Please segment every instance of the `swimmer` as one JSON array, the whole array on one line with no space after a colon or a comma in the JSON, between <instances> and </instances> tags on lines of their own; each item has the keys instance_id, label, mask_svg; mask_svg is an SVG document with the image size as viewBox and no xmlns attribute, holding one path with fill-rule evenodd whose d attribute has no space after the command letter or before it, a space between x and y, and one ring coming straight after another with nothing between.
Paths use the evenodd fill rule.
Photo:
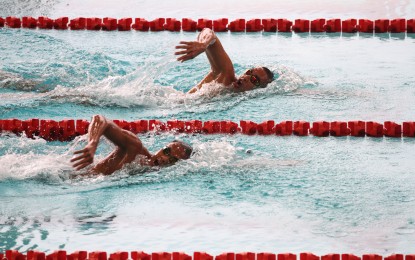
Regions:
<instances>
[{"instance_id":1,"label":"swimmer","mask_svg":"<svg viewBox=\"0 0 415 260\"><path fill-rule=\"evenodd\" d=\"M93 163L95 153L99 143L100 137L104 136L112 142L116 147L108 156L89 170L85 175L94 175L98 174L109 175L120 169L126 164L136 161L136 157L140 157L139 163L143 166L167 166L175 164L177 161L189 159L192 152L192 147L181 141L174 141L166 145L165 147L152 155L143 145L139 138L133 133L123 129L118 126L113 122L100 115L94 115L90 124L88 132L88 144L82 149L74 152L75 157L70 160L74 167L77 171L82 169Z\"/></svg>"},{"instance_id":2,"label":"swimmer","mask_svg":"<svg viewBox=\"0 0 415 260\"><path fill-rule=\"evenodd\" d=\"M242 92L258 88L262 88L266 87L268 83L272 82L274 75L267 67L257 67L248 70L238 78L235 74L233 64L228 55L225 51L220 41L216 35L211 29L205 28L200 33L197 38L197 41L181 41L179 45L175 48L181 50L174 53L176 55L180 55L177 59L178 61L183 62L192 59L205 52L211 66L211 71L206 75L204 79L191 89L188 93L194 93L201 89L204 84L214 82L224 85L228 89L235 92Z\"/></svg>"}]
</instances>

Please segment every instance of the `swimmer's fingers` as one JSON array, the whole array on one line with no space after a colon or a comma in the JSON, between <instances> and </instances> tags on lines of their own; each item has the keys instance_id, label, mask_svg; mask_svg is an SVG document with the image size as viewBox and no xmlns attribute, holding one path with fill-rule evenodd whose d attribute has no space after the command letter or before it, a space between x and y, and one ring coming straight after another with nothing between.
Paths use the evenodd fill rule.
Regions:
<instances>
[{"instance_id":1,"label":"swimmer's fingers","mask_svg":"<svg viewBox=\"0 0 415 260\"><path fill-rule=\"evenodd\" d=\"M188 51L178 51L180 52L175 52L175 55L180 55L188 53Z\"/></svg>"},{"instance_id":2,"label":"swimmer's fingers","mask_svg":"<svg viewBox=\"0 0 415 260\"><path fill-rule=\"evenodd\" d=\"M84 158L84 159L74 164L73 163L73 167L77 170L79 170L89 165L93 162L93 158Z\"/></svg>"},{"instance_id":3,"label":"swimmer's fingers","mask_svg":"<svg viewBox=\"0 0 415 260\"><path fill-rule=\"evenodd\" d=\"M178 43L185 45L190 45L194 43L194 41L189 41L191 42L187 41L181 41Z\"/></svg>"},{"instance_id":4,"label":"swimmer's fingers","mask_svg":"<svg viewBox=\"0 0 415 260\"><path fill-rule=\"evenodd\" d=\"M87 152L89 150L87 148L83 148L85 149L75 151L74 154L79 154Z\"/></svg>"},{"instance_id":5,"label":"swimmer's fingers","mask_svg":"<svg viewBox=\"0 0 415 260\"><path fill-rule=\"evenodd\" d=\"M188 54L184 55L178 58L177 60L183 62L194 58L195 56L191 54Z\"/></svg>"},{"instance_id":6,"label":"swimmer's fingers","mask_svg":"<svg viewBox=\"0 0 415 260\"><path fill-rule=\"evenodd\" d=\"M75 162L80 160L88 156L86 154L82 154L82 155L75 157L70 160L70 162Z\"/></svg>"},{"instance_id":7,"label":"swimmer's fingers","mask_svg":"<svg viewBox=\"0 0 415 260\"><path fill-rule=\"evenodd\" d=\"M178 49L187 49L191 46L185 45L179 45L174 48Z\"/></svg>"},{"instance_id":8,"label":"swimmer's fingers","mask_svg":"<svg viewBox=\"0 0 415 260\"><path fill-rule=\"evenodd\" d=\"M92 163L85 163L81 165L78 167L74 169L77 171L78 171L86 167Z\"/></svg>"}]
</instances>

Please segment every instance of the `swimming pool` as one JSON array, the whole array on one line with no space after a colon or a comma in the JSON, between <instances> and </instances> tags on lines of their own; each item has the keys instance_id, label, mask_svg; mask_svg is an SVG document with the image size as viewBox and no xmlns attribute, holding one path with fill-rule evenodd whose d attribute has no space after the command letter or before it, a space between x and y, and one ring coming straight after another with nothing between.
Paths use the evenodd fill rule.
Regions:
<instances>
[{"instance_id":1,"label":"swimming pool","mask_svg":"<svg viewBox=\"0 0 415 260\"><path fill-rule=\"evenodd\" d=\"M318 254L337 252L389 254L393 252L410 253L415 237L415 181L412 159L415 153L413 139L334 138L201 135L139 135L152 152L177 137L193 144L198 152L192 159L158 171L144 171L136 166L130 166L109 177L81 180L69 180L71 151L80 146L76 141L68 143L48 142L10 136L0 138L0 251L11 248L23 251L34 249L45 251L61 248L70 251L81 249L94 250L196 251L204 250L213 254L228 251L312 252ZM415 77L413 73L415 55L412 51L415 37L408 34L352 35L258 33L218 34L234 63L237 74L254 65L270 66L280 77L267 88L243 94L230 94L218 97L188 96L181 94L202 78L209 68L204 56L183 64L175 62L174 47L180 40L194 40L197 33L162 33L19 30L3 28L0 32L0 69L11 74L0 85L0 118L45 118L49 119L86 118L98 113L113 119L218 119L263 121L268 120L333 120L413 121ZM171 11L171 5L157 8L143 1L144 8L136 8L138 15L119 7L110 14L116 17L141 15L144 9L153 11L146 18L168 15L202 17L191 4L179 11ZM91 14L88 8L77 7L77 1L70 2L68 8L63 2L41 1L41 7L34 7L22 15L52 12L58 16L64 14L72 17ZM296 9L294 5L281 7L276 15L288 11L287 18L298 18L307 6ZM388 7L389 15L409 15L414 7L402 5L398 8ZM327 9L306 12L303 16L328 16ZM234 14L250 18L248 4ZM98 152L101 157L112 148L104 142ZM214 7L198 6L205 9L210 18L215 18ZM258 8L256 14L265 15L272 13L267 7ZM21 87L24 80L35 80L36 85ZM362 8L360 13L346 12L347 14L370 15ZM103 16L108 15L108 9L97 11ZM351 6L366 6L357 0ZM380 16L386 7L380 7L376 14ZM330 15L343 13L340 8ZM0 14L7 16L11 9Z\"/></svg>"}]
</instances>

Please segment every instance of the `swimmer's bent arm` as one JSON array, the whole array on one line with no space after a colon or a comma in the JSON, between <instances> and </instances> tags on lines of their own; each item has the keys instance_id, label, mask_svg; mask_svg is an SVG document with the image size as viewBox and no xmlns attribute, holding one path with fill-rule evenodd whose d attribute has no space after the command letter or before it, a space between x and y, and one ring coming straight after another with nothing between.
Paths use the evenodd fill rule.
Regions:
<instances>
[{"instance_id":1,"label":"swimmer's bent arm","mask_svg":"<svg viewBox=\"0 0 415 260\"><path fill-rule=\"evenodd\" d=\"M80 170L93 163L94 156L99 143L100 137L103 135L118 147L106 158L93 168L93 173L98 173L109 174L122 167L122 165L133 160L137 154L142 153L147 155L148 151L143 146L140 140L134 134L119 127L111 121L100 115L94 115L89 126L88 135L88 143L84 149L76 151L74 154L79 156L73 158L70 162L74 162L73 166L76 170Z\"/></svg>"},{"instance_id":2,"label":"swimmer's bent arm","mask_svg":"<svg viewBox=\"0 0 415 260\"><path fill-rule=\"evenodd\" d=\"M211 66L211 71L206 75L206 77L187 93L194 93L203 86L201 85L214 81L216 81L225 85L228 85L235 80L235 76L233 64L217 36L211 29L206 28L197 36L197 41L187 42L182 41L179 46L176 46L176 49L184 49L175 53L177 55L182 55L176 60L183 62L194 58L203 52L205 52Z\"/></svg>"}]
</instances>

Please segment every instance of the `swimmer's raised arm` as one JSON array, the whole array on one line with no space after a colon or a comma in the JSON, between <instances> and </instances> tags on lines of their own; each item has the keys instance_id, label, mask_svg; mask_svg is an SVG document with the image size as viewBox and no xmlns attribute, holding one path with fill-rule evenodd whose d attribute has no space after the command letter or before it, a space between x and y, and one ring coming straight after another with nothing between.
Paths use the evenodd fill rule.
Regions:
<instances>
[{"instance_id":1,"label":"swimmer's raised arm","mask_svg":"<svg viewBox=\"0 0 415 260\"><path fill-rule=\"evenodd\" d=\"M142 154L149 157L150 155L137 136L130 132L122 129L111 121L100 115L94 115L88 128L88 144L82 149L73 153L77 156L70 160L76 170L80 170L93 163L95 153L99 143L100 137L103 135L113 143L116 145L116 149L106 158L95 166L92 170L95 173L109 174L122 167L123 164L130 162L134 159L137 154Z\"/></svg>"},{"instance_id":2,"label":"swimmer's raised arm","mask_svg":"<svg viewBox=\"0 0 415 260\"><path fill-rule=\"evenodd\" d=\"M189 91L190 94L201 88L202 84L208 83L214 81L227 85L231 84L232 82L236 80L234 70L233 64L217 36L211 29L205 28L200 33L197 38L197 41L181 41L179 45L175 47L182 50L175 52L175 55L182 55L176 60L183 62L192 59L205 52L211 66L211 70L198 85Z\"/></svg>"}]
</instances>

